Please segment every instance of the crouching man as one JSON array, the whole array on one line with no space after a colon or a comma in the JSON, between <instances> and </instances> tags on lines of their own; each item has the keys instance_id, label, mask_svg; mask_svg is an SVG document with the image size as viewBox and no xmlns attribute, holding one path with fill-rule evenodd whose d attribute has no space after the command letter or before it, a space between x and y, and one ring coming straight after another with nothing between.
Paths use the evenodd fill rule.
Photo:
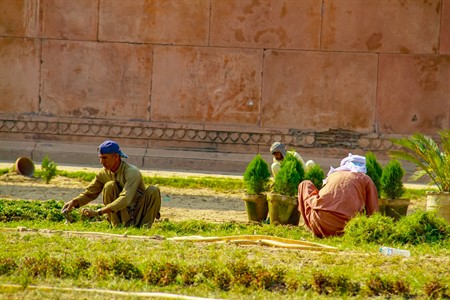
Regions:
<instances>
[{"instance_id":1,"label":"crouching man","mask_svg":"<svg viewBox=\"0 0 450 300\"><path fill-rule=\"evenodd\" d=\"M119 145L113 141L107 140L98 147L98 154L100 162L103 166L97 173L92 182L87 186L85 191L73 199L66 203L63 207L62 212L69 212L74 209L85 205L94 200L102 193L104 207L97 210L83 209L82 214L89 217L93 217L105 214L112 226L120 226L151 227L155 219L160 219L161 196L159 188L155 186L150 186L146 189L140 170L136 167L125 162L121 159L129 157L121 151Z\"/></svg>"},{"instance_id":2,"label":"crouching man","mask_svg":"<svg viewBox=\"0 0 450 300\"><path fill-rule=\"evenodd\" d=\"M318 190L311 181L305 180L299 184L298 193L298 209L302 216L306 226L318 237L324 237L343 234L346 223L357 214L362 213L369 216L378 211L378 193L375 185L366 173L366 157L349 154L350 155L341 161L340 167L336 168L331 167L322 189Z\"/></svg>"}]
</instances>

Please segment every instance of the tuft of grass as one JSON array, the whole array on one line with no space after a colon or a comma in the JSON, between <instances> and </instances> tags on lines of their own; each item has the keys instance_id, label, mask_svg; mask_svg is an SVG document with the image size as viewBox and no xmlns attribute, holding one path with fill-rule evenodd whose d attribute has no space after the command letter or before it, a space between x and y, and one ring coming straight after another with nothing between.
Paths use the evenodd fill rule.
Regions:
<instances>
[{"instance_id":1,"label":"tuft of grass","mask_svg":"<svg viewBox=\"0 0 450 300\"><path fill-rule=\"evenodd\" d=\"M121 228L110 228L103 222L64 224L46 221L23 221L19 222L0 223L0 227L31 226L38 225L47 229L63 229L67 231L88 231L87 235L43 234L36 232L20 232L1 229L0 242L0 267L3 282L22 282L25 288L31 282L35 285L72 286L82 286L89 282L89 288L108 288L114 290L164 291L196 296L239 299L298 299L303 297L318 299L325 297L344 298L356 297L361 299L371 295L375 297L411 297L420 299L426 295L446 298L446 288L450 283L446 276L450 242L412 246L414 255L407 259L379 255L374 248L363 241L348 251L349 245L345 238L317 239L299 227L244 224L211 224L195 221L175 222L157 222L151 229ZM184 242L132 239L131 235L150 235L158 234L166 236L190 234L197 230L202 235L268 234L335 245L341 249L340 253L326 253L302 250L279 249L257 246L241 246L225 243L188 243ZM116 237L93 236L91 232L118 233ZM75 299L78 292L72 292L68 298Z\"/></svg>"},{"instance_id":2,"label":"tuft of grass","mask_svg":"<svg viewBox=\"0 0 450 300\"><path fill-rule=\"evenodd\" d=\"M0 176L5 174L8 173L9 173L10 169L8 168L0 168Z\"/></svg>"},{"instance_id":3,"label":"tuft of grass","mask_svg":"<svg viewBox=\"0 0 450 300\"><path fill-rule=\"evenodd\" d=\"M390 218L377 213L369 217L362 215L357 216L349 221L346 225L344 232L344 238L353 243L368 243L387 244L391 243L416 245L424 243L433 243L447 241L450 237L450 225L444 219L437 217L434 212L427 212L419 210L406 216L395 222Z\"/></svg>"},{"instance_id":4,"label":"tuft of grass","mask_svg":"<svg viewBox=\"0 0 450 300\"><path fill-rule=\"evenodd\" d=\"M95 172L78 171L74 171L58 170L57 173L57 175L62 176L69 178L76 179L86 182L90 182L91 181L95 178L96 174Z\"/></svg>"},{"instance_id":5,"label":"tuft of grass","mask_svg":"<svg viewBox=\"0 0 450 300\"><path fill-rule=\"evenodd\" d=\"M410 244L415 245L423 243L433 243L447 240L450 236L450 225L442 218L438 218L434 212L418 211L400 219L396 224L395 231L391 237L392 240L402 244Z\"/></svg>"},{"instance_id":6,"label":"tuft of grass","mask_svg":"<svg viewBox=\"0 0 450 300\"><path fill-rule=\"evenodd\" d=\"M177 188L193 188L191 189L207 188L212 190L221 192L240 191L244 191L244 184L242 179L236 178L205 176L191 176L183 177L169 176L165 177L156 175L150 176L143 175L144 182L148 185L158 185ZM90 182L96 177L96 172L58 170L58 175L79 180L86 182Z\"/></svg>"},{"instance_id":7,"label":"tuft of grass","mask_svg":"<svg viewBox=\"0 0 450 300\"><path fill-rule=\"evenodd\" d=\"M353 296L358 295L361 289L361 284L350 278L350 276L342 274L328 274L325 272L315 272L312 277L312 282L311 286L314 291L319 294L330 295L351 295Z\"/></svg>"},{"instance_id":8,"label":"tuft of grass","mask_svg":"<svg viewBox=\"0 0 450 300\"><path fill-rule=\"evenodd\" d=\"M346 225L344 231L344 238L356 244L363 243L373 243L382 244L386 242L394 232L395 228L394 222L392 218L377 213L369 217L363 215L359 215L351 219Z\"/></svg>"},{"instance_id":9,"label":"tuft of grass","mask_svg":"<svg viewBox=\"0 0 450 300\"><path fill-rule=\"evenodd\" d=\"M369 296L378 296L383 295L388 296L397 295L402 296L408 298L411 296L411 288L409 283L404 281L402 278L391 278L387 276L381 276L377 274L372 274L370 278L366 282L367 287Z\"/></svg>"},{"instance_id":10,"label":"tuft of grass","mask_svg":"<svg viewBox=\"0 0 450 300\"><path fill-rule=\"evenodd\" d=\"M230 193L230 191L234 192L238 192L242 193L244 190L244 184L242 179L235 178L231 178L209 177L208 176L202 177L189 176L187 177L164 177L154 175L156 176L143 176L144 182L147 184L158 185L177 188L185 188L196 189L205 188L220 192Z\"/></svg>"}]
</instances>

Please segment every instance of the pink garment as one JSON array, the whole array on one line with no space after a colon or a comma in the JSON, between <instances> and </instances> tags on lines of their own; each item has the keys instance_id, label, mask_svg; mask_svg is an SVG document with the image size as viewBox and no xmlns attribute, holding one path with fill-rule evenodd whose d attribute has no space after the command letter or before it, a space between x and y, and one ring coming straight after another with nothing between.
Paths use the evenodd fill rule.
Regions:
<instances>
[{"instance_id":1,"label":"pink garment","mask_svg":"<svg viewBox=\"0 0 450 300\"><path fill-rule=\"evenodd\" d=\"M378 211L378 195L377 190L370 177L363 173L346 171L337 171L329 175L327 184L319 191L312 182L307 180L300 183L298 191L298 209L302 216L307 227L318 237L324 237L334 235L341 235L346 223L357 214L365 211L365 214L369 216Z\"/></svg>"}]
</instances>

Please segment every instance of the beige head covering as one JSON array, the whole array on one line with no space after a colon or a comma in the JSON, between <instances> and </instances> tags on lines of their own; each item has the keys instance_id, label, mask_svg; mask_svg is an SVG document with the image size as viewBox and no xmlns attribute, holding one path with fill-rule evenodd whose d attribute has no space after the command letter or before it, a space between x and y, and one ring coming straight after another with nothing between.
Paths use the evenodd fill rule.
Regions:
<instances>
[{"instance_id":1,"label":"beige head covering","mask_svg":"<svg viewBox=\"0 0 450 300\"><path fill-rule=\"evenodd\" d=\"M271 145L270 150L271 154L275 154L273 153L278 152L282 154L284 158L286 155L286 149L284 144L280 142L275 142Z\"/></svg>"}]
</instances>

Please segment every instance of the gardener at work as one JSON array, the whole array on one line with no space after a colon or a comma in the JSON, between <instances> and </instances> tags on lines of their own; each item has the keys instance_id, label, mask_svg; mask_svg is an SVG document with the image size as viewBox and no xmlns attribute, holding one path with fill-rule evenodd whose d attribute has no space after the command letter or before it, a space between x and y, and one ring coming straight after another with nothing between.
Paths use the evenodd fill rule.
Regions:
<instances>
[{"instance_id":1,"label":"gardener at work","mask_svg":"<svg viewBox=\"0 0 450 300\"><path fill-rule=\"evenodd\" d=\"M151 227L155 219L160 219L161 196L159 188L155 186L150 186L146 189L140 170L134 166L125 162L120 158L128 158L128 156L122 152L116 142L108 140L102 143L98 148L98 155L103 168L99 170L96 176L83 193L66 203L61 210L70 212L73 208L78 208L85 205L94 200L102 193L104 207L97 210L83 209L82 214L89 217L93 217L105 214L109 222L114 226L120 225L141 227L144 226Z\"/></svg>"},{"instance_id":2,"label":"gardener at work","mask_svg":"<svg viewBox=\"0 0 450 300\"><path fill-rule=\"evenodd\" d=\"M281 167L281 163L286 155L288 153L292 154L301 163L305 170L305 171L315 164L314 161L310 160L305 163L301 156L295 151L287 151L285 146L283 143L279 142L275 142L270 146L270 151L273 156L273 162L271 166L271 170L274 177L276 176L276 175L279 171Z\"/></svg>"},{"instance_id":3,"label":"gardener at work","mask_svg":"<svg viewBox=\"0 0 450 300\"><path fill-rule=\"evenodd\" d=\"M305 180L299 184L298 193L298 209L302 216L306 226L318 237L325 237L335 235L341 235L346 223L357 214L364 212L368 216L378 211L378 195L376 187L369 176L366 175L366 157L349 154L349 156L343 159L339 167L335 169L331 167L326 179L324 181L324 187L319 191L310 180Z\"/></svg>"}]
</instances>

